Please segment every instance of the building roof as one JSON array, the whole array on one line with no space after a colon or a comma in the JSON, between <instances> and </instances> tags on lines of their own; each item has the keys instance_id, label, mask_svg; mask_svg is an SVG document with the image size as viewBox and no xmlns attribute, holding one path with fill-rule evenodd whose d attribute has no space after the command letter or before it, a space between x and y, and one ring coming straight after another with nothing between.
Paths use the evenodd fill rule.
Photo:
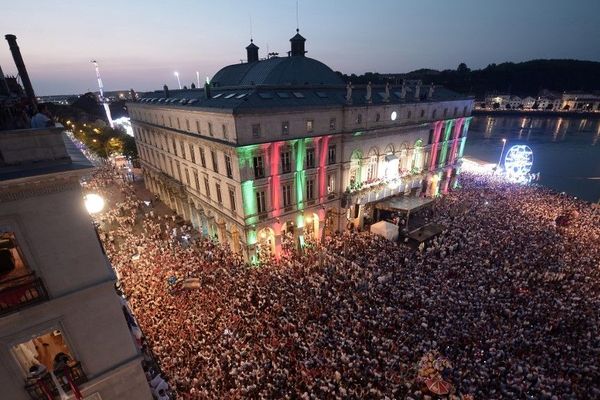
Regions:
<instances>
[{"instance_id":1,"label":"building roof","mask_svg":"<svg viewBox=\"0 0 600 400\"><path fill-rule=\"evenodd\" d=\"M211 84L215 87L221 87L255 85L344 85L343 81L331 68L317 60L307 57L275 57L250 63L233 64L225 67L216 73L212 80Z\"/></svg>"},{"instance_id":2,"label":"building roof","mask_svg":"<svg viewBox=\"0 0 600 400\"><path fill-rule=\"evenodd\" d=\"M297 86L278 86L263 85L259 86L242 86L226 88L211 88L211 97L207 99L203 89L169 90L169 98L165 98L164 91L147 92L137 103L166 107L194 108L232 110L240 113L252 111L259 109L277 109L327 107L358 106L392 104L402 104L435 102L467 99L470 98L442 87L435 88L432 98L427 98L428 86L421 86L419 101L414 98L415 86L406 87L406 97L401 99L401 86L391 86L389 101L384 101L385 86L372 86L372 98L369 104L366 98L366 86L356 87L352 90L352 102L346 102L346 89L344 85L328 86L313 85Z\"/></svg>"},{"instance_id":3,"label":"building roof","mask_svg":"<svg viewBox=\"0 0 600 400\"><path fill-rule=\"evenodd\" d=\"M36 131L52 131L59 141L54 144L58 146L63 146L64 152L64 157L43 159L35 161L30 161L18 164L10 165L0 165L0 183L4 184L11 180L63 173L74 172L80 170L85 170L93 168L92 164L83 154L66 134L59 128L41 128ZM35 147L37 144L35 136L36 129L20 129L22 130L5 131L1 133L20 137L26 147L31 141Z\"/></svg>"}]
</instances>

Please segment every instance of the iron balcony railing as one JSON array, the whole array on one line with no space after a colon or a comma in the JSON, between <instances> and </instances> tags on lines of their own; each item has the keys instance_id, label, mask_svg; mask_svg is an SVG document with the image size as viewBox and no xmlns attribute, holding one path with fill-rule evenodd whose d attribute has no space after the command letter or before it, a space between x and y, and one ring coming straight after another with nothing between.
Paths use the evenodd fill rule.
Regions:
<instances>
[{"instance_id":1,"label":"iron balcony railing","mask_svg":"<svg viewBox=\"0 0 600 400\"><path fill-rule=\"evenodd\" d=\"M48 400L50 396L52 399L60 400L60 394L55 382L47 371L44 375L34 379L28 378L26 384L25 389L33 400ZM65 393L70 393L72 390L72 385L79 390L80 385L87 382L87 378L83 371L79 362L73 364L62 369L55 370L54 373L57 381Z\"/></svg>"},{"instance_id":2,"label":"iron balcony railing","mask_svg":"<svg viewBox=\"0 0 600 400\"><path fill-rule=\"evenodd\" d=\"M0 316L7 314L37 303L48 300L47 292L41 279L35 276L35 273L32 272L26 275L4 281L0 281Z\"/></svg>"}]
</instances>

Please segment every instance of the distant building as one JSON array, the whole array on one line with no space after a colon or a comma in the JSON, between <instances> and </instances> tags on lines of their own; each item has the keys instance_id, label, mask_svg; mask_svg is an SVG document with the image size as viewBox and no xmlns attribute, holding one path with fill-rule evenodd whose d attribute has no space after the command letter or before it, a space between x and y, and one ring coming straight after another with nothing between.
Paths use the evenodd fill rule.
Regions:
<instances>
[{"instance_id":1,"label":"distant building","mask_svg":"<svg viewBox=\"0 0 600 400\"><path fill-rule=\"evenodd\" d=\"M582 111L600 111L600 94L593 93L575 92L565 92L562 96L561 109L565 110Z\"/></svg>"},{"instance_id":2,"label":"distant building","mask_svg":"<svg viewBox=\"0 0 600 400\"><path fill-rule=\"evenodd\" d=\"M434 196L454 186L468 130L473 99L440 87L423 86L420 81L405 81L402 85L349 87L329 66L305 56L305 39L297 33L291 40L290 56L259 59L257 46L252 43L246 48L248 62L226 66L219 71L204 89L186 90L168 90L147 93L137 102L127 103L147 187L202 232L215 237L252 261L261 250L278 255L285 239L300 245L308 238L319 240L325 232L343 230L352 225L361 227L376 202L400 194Z\"/></svg>"}]
</instances>

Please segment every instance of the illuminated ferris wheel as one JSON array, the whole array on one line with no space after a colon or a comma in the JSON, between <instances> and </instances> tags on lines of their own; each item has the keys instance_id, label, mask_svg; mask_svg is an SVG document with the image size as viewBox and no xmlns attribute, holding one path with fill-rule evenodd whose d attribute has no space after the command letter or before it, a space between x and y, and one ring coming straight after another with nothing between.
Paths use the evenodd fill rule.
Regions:
<instances>
[{"instance_id":1,"label":"illuminated ferris wheel","mask_svg":"<svg viewBox=\"0 0 600 400\"><path fill-rule=\"evenodd\" d=\"M530 173L533 163L533 153L530 147L526 145L513 145L508 151L504 160L504 166L506 175L509 180L519 182L526 181L529 173Z\"/></svg>"}]
</instances>

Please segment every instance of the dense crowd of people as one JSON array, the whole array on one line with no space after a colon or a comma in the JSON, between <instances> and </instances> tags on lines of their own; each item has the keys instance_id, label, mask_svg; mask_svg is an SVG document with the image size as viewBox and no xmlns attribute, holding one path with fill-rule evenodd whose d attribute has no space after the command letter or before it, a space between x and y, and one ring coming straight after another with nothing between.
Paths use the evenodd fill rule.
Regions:
<instances>
[{"instance_id":1,"label":"dense crowd of people","mask_svg":"<svg viewBox=\"0 0 600 400\"><path fill-rule=\"evenodd\" d=\"M256 267L248 266L241 257L208 238L200 237L170 214L162 215L137 197L133 186L108 167L102 167L88 186L113 199L107 212L100 216L101 238L119 278L120 284L140 327L179 399L229 398L300 398L305 399L386 398L571 399L600 398L600 213L585 202L535 186L512 185L492 176L461 175L462 188L437 201L429 217L445 227L444 232L418 250L365 233L342 233L328 239L324 247L314 244L304 251ZM449 384L448 395L437 395L424 384L422 369L431 369ZM557 217L571 215L567 222L557 226Z\"/></svg>"}]
</instances>

